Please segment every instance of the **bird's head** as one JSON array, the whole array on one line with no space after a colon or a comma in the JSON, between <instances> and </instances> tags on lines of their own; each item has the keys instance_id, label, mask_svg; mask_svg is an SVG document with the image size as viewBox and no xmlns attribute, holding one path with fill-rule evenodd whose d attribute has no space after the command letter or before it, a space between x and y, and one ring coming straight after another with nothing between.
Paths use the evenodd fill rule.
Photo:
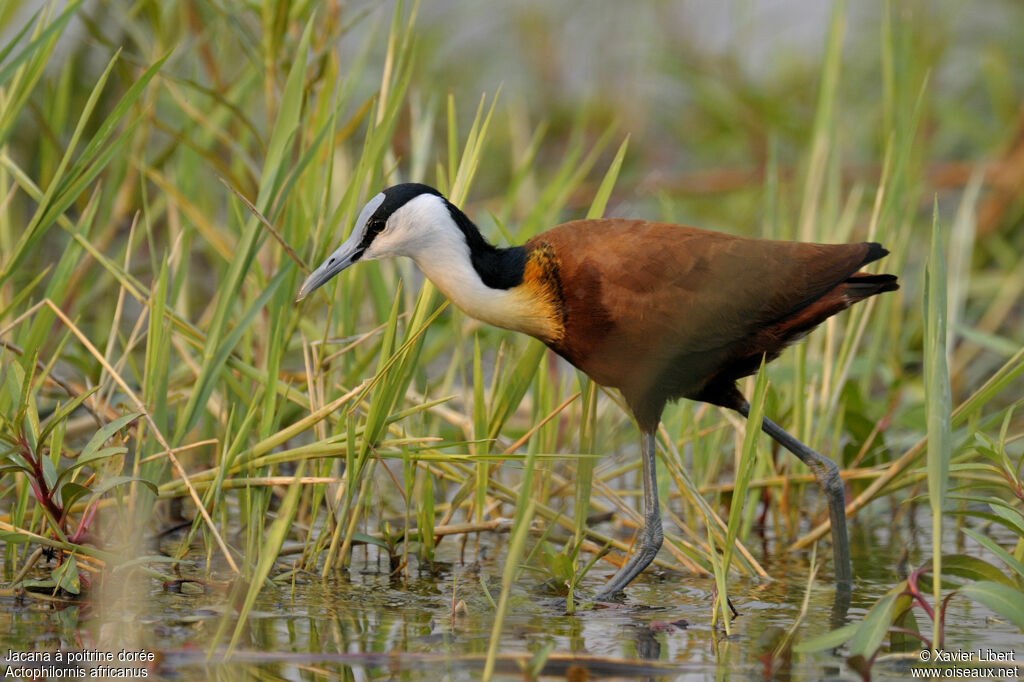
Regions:
<instances>
[{"instance_id":1,"label":"bird's head","mask_svg":"<svg viewBox=\"0 0 1024 682\"><path fill-rule=\"evenodd\" d=\"M370 199L361 210L349 238L309 275L299 290L296 300L301 300L339 273L358 261L374 260L399 255L414 257L439 240L458 228L451 214L452 207L436 189L423 184L405 183L387 188Z\"/></svg>"}]
</instances>

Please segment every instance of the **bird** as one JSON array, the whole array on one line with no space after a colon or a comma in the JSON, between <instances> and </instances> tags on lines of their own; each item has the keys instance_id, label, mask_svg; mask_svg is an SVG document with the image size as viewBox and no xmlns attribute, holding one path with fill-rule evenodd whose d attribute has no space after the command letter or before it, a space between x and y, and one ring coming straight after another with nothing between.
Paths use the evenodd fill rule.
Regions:
<instances>
[{"instance_id":1,"label":"bird","mask_svg":"<svg viewBox=\"0 0 1024 682\"><path fill-rule=\"evenodd\" d=\"M451 302L474 319L535 337L600 385L619 390L640 431L644 517L631 555L595 595L596 600L615 597L652 562L663 541L656 475L656 430L667 402L684 398L733 410L746 418L751 408L736 384L829 317L868 297L900 288L896 275L864 273L861 268L889 254L879 243L818 244L749 238L668 223L620 218L574 220L553 227L517 246L499 247L488 242L471 219L434 187L415 182L392 185L366 201L348 238L306 278L297 295L297 303L354 263L400 256L411 258L425 275ZM837 465L764 416L760 429L810 467L828 502L832 530L834 575L837 590L850 591L852 571L846 525L844 488Z\"/></svg>"}]
</instances>

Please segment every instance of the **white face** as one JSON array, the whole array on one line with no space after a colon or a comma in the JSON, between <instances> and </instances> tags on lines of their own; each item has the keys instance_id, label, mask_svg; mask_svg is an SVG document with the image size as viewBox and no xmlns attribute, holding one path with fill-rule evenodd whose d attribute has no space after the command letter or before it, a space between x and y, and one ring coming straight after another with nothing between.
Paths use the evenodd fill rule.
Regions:
<instances>
[{"instance_id":1,"label":"white face","mask_svg":"<svg viewBox=\"0 0 1024 682\"><path fill-rule=\"evenodd\" d=\"M399 255L415 257L433 244L443 243L452 239L458 231L453 222L444 199L434 194L419 194L396 209L387 217L384 225L379 224L382 217L376 214L387 199L383 191L370 199L360 212L349 238L330 255L327 260L311 273L300 289L296 300L300 300L358 260L374 260ZM369 246L363 246L369 238Z\"/></svg>"},{"instance_id":2,"label":"white face","mask_svg":"<svg viewBox=\"0 0 1024 682\"><path fill-rule=\"evenodd\" d=\"M440 239L442 233L451 232L451 217L443 198L432 194L421 194L402 205L388 217L384 229L376 235L361 258L368 260L372 260L395 256L405 256L414 258ZM361 231L365 234L372 226L366 224ZM376 197L363 210L369 209Z\"/></svg>"}]
</instances>

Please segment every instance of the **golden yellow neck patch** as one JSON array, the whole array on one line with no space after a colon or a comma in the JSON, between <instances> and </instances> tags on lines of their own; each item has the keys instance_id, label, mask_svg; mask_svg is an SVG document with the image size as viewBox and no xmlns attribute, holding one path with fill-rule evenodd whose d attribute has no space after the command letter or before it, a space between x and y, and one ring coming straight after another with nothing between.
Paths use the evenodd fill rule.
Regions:
<instances>
[{"instance_id":1,"label":"golden yellow neck patch","mask_svg":"<svg viewBox=\"0 0 1024 682\"><path fill-rule=\"evenodd\" d=\"M559 262L553 250L548 244L541 242L531 248L524 269L522 284L516 287L535 309L534 317L539 329L527 332L548 343L556 343L562 340L565 331L564 308L558 271Z\"/></svg>"}]
</instances>

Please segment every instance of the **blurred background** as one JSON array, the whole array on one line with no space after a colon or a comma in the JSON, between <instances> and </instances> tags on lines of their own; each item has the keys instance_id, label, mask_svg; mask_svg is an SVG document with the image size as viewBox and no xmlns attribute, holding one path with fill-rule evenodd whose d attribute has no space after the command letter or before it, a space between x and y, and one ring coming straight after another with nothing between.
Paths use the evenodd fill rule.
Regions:
<instances>
[{"instance_id":1,"label":"blurred background","mask_svg":"<svg viewBox=\"0 0 1024 682\"><path fill-rule=\"evenodd\" d=\"M764 217L761 202L765 166L774 144L783 182L805 182L800 164L811 133L821 85L822 68L833 3L796 1L660 2L639 3L593 2L582 5L522 1L501 3L484 11L474 2L429 2L422 5L422 61L415 77L415 96L428 100L454 93L458 102L470 102L500 85L511 118L518 115L525 139L532 123L545 120L550 126L541 157L558 155L560 143L583 117L595 136L611 123L630 136L630 151L612 206L619 214L658 217L657 200L681 222L697 222L715 229L751 230ZM921 204L928 213L935 191L944 200L961 190L977 165L988 165L980 214L982 234L1019 223L1022 174L1020 152L1024 50L1016 34L1024 18L1019 2L972 4L940 2L857 2L847 5L835 115L837 159L844 183L877 184L894 111L885 111L887 79L900 99L922 98L916 162L922 174ZM897 47L909 73L886 73L882 64L886 12L909 26ZM476 193L498 192L509 172L501 164L486 163Z\"/></svg>"},{"instance_id":2,"label":"blurred background","mask_svg":"<svg viewBox=\"0 0 1024 682\"><path fill-rule=\"evenodd\" d=\"M693 217L742 230L757 220L756 201L749 200L761 191L765 164L774 143L785 180L802 182L798 167L813 124L833 3L795 0L652 1L628 5L602 0L577 5L525 0L482 6L470 0L423 1L417 24L417 59L411 84L412 106L439 106L453 93L463 122L472 120L474 101L502 90L499 116L509 117L511 131L502 125L477 185L479 197L502 186L510 173L505 144L516 130L526 140L540 121L548 127L540 158L557 157L566 138L582 118L595 136L614 123L620 136L631 135L631 150L616 194L616 203L678 200ZM1023 11L1018 2L995 0L979 5L946 0L911 2L857 2L847 5L835 120L844 181L877 183L892 112L885 112L884 88L899 85L899 98L916 98L923 78L927 76L917 154L928 186L944 196L963 187L976 164L988 165L981 216L983 233L1012 224L1019 213L1020 172L1011 168L1020 131L1023 48L1017 38ZM57 54L77 58L73 81L90 85L107 62L98 45L121 46L127 56L142 59L159 48L177 48L169 63L185 78L203 79L203 61L190 59L193 48L223 52L233 45L231 32L193 35L176 45L161 45L149 31L167 30L177 21L196 31L228 16L238 31L254 31L263 10L255 3L239 3L229 16L219 3L176 2L157 9L146 4L87 0L62 37ZM368 51L370 70L381 71L393 2L312 3L322 13L353 27L337 45L343 61ZM882 66L886 14L909 26L897 45L912 73L886 73ZM41 0L7 0L0 9L1 39L8 40L31 15L47 4ZM362 76L355 89L362 97L371 95L379 83ZM26 117L20 140L29 145L35 121ZM301 3L281 3L276 13L297 12ZM160 19L160 27L136 23L147 16ZM922 191L922 203L930 204L930 192Z\"/></svg>"},{"instance_id":3,"label":"blurred background","mask_svg":"<svg viewBox=\"0 0 1024 682\"><path fill-rule=\"evenodd\" d=\"M808 156L825 75L822 69L834 4L797 0L653 1L626 5L604 0L579 5L525 0L482 6L469 0L426 1L419 6L408 105L391 144L402 177L428 177L444 144L446 97L454 97L458 122L468 128L480 96L499 96L496 118L470 199L486 211L505 195L518 166L527 161L535 168L556 167L581 135L603 155L593 162L602 169L626 135L631 145L607 213L667 220L750 234L763 230L795 237L811 162ZM946 0L851 3L843 7L841 65L827 111L828 161L812 169L839 178L842 200L856 189L868 206L881 175L886 146L916 115L907 166L915 209L927 218L936 195L945 214L952 214L973 173L979 173L980 197L975 207L979 253L971 258L989 260L1010 247L1019 252L1024 180L1024 115L1021 108L1024 50L1018 35L1024 11L1018 2L995 0L979 5ZM204 88L224 88L248 61L265 69L267 57L245 48L244 41L260 37L260 22L276 21L282 48L272 57L282 69L291 62L287 18L315 9L331 28L344 82L346 65L367 65L346 87L358 102L375 94L383 70L393 3L145 3L87 0L69 23L47 68L53 77L70 57L75 66L63 74L63 97L82 101L115 47L124 51L113 78L130 78L127 69L173 49L164 73ZM13 158L50 164L49 150L37 155L38 136L57 138L37 113L19 117L18 134L8 140ZM33 13L49 4L39 0L6 0L0 10L0 36L8 40ZM513 195L516 213L501 216L523 219L544 188L528 173ZM592 173L574 188L562 220L585 211L600 176ZM256 125L268 113L253 102L242 113ZM766 170L783 189L766 201ZM157 127L176 128L158 109L150 114Z\"/></svg>"},{"instance_id":4,"label":"blurred background","mask_svg":"<svg viewBox=\"0 0 1024 682\"><path fill-rule=\"evenodd\" d=\"M49 459L82 489L49 521L23 473L3 473L0 520L21 533L52 534L52 523L92 523L79 497L116 478L92 498L123 512L97 515L108 545L134 558L155 528L186 527L160 554L191 558L193 574L229 570L234 555L257 595L269 574L286 581L359 562L363 569L302 605L314 631L330 598L366 618L339 637L341 651L418 650L446 619L457 576L472 613L454 650L478 652L495 619L485 578L444 572L467 556L466 542L400 539L401 527L495 522L521 511L529 494L546 505L535 512L563 535L537 541L527 576L564 586L612 538L628 552L636 508L635 431L617 404L536 346L447 309L419 334L440 303L408 262L351 269L301 306L292 303L304 271L342 241L362 203L386 185L415 179L441 187L497 243L517 242L591 210L756 236L831 242L876 239L892 251L881 268L899 275L902 289L831 320L769 369L768 414L843 464L851 498L864 494L852 534L859 587L852 614L861 614L943 543L992 558L957 532L928 533L923 439L929 405L922 375L941 358L926 353L924 275L935 225L947 251L938 267L949 283L948 352L954 407L985 385L955 425L958 474L1020 513L1020 471L995 482L969 477L989 451L1020 457L1021 350L1024 328L1024 3L907 0L839 2L784 0L590 2L424 0L420 3L190 0L1 0L0 5L0 331L0 413L55 415L57 405L98 388L72 417ZM720 556L707 540L730 512L742 425L713 409L683 403L666 411L660 474L670 517L662 568L705 581ZM761 621L739 620L751 641L763 623L797 629L813 532L823 515L805 471L762 445L739 537L755 549L732 563ZM557 630L558 648L633 651L620 623L555 618L520 593L538 642ZM637 583L641 603L667 603L705 620L714 587L708 582L671 583L649 575ZM153 421L122 425L124 449L80 470L72 462L99 427L137 409L135 392ZM474 534L491 588L500 591L506 535ZM254 649L321 645L287 625L252 634ZM707 628L670 644L674 656L711 659ZM958 626L982 634L990 615L959 602ZM221 641L199 626L171 631L173 646ZM833 626L819 590L805 630L817 635ZM30 550L13 542L4 546L4 571L16 575ZM532 490L521 486L524 452L558 456L539 460ZM294 472L309 473L299 503L284 505ZM650 641L649 613L620 613ZM1024 535L997 528L994 541L1024 549ZM35 358L40 369L32 392L20 387ZM759 562L790 580L759 582ZM19 424L3 422L0 435L17 444ZM158 587L146 609L169 609ZM163 457L170 446L180 453L182 470ZM989 638L1016 633L1004 620ZM503 647L528 646L506 631ZM77 622L59 635L73 641Z\"/></svg>"}]
</instances>

